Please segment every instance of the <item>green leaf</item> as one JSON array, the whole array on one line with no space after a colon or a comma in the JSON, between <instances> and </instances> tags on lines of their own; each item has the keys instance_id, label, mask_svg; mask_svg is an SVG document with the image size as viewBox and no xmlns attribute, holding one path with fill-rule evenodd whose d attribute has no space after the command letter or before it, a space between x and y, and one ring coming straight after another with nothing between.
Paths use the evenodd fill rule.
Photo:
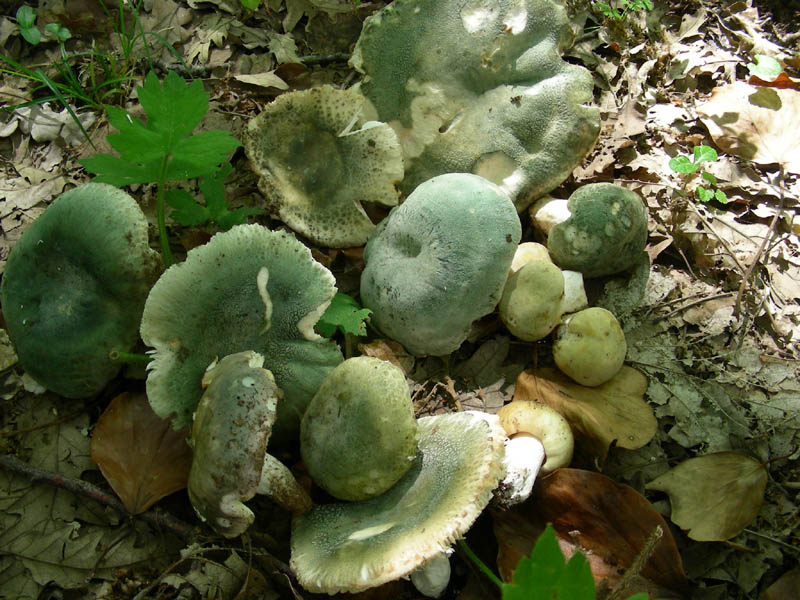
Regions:
<instances>
[{"instance_id":1,"label":"green leaf","mask_svg":"<svg viewBox=\"0 0 800 600\"><path fill-rule=\"evenodd\" d=\"M50 23L44 27L46 34L51 38L57 40L55 41L63 42L71 38L71 34L68 28L64 27L57 23Z\"/></svg>"},{"instance_id":2,"label":"green leaf","mask_svg":"<svg viewBox=\"0 0 800 600\"><path fill-rule=\"evenodd\" d=\"M317 331L322 335L330 338L336 333L337 329L342 332L361 336L366 335L366 321L371 313L371 309L361 308L351 296L341 293L337 293L329 306L316 325Z\"/></svg>"},{"instance_id":3,"label":"green leaf","mask_svg":"<svg viewBox=\"0 0 800 600\"><path fill-rule=\"evenodd\" d=\"M107 139L110 145L119 153L121 158L127 161L137 163L143 163L162 157L170 151L170 147L161 134L146 127L144 123L138 120L134 120L126 111L112 106L106 107L110 123L119 133L107 135Z\"/></svg>"},{"instance_id":4,"label":"green leaf","mask_svg":"<svg viewBox=\"0 0 800 600\"><path fill-rule=\"evenodd\" d=\"M35 26L30 28L21 28L20 33L27 42L32 45L36 45L40 43L41 39L41 33Z\"/></svg>"},{"instance_id":5,"label":"green leaf","mask_svg":"<svg viewBox=\"0 0 800 600\"><path fill-rule=\"evenodd\" d=\"M717 180L716 176L709 172L704 171L701 175L701 177L713 185L717 185Z\"/></svg>"},{"instance_id":6,"label":"green leaf","mask_svg":"<svg viewBox=\"0 0 800 600\"><path fill-rule=\"evenodd\" d=\"M216 221L222 230L226 230L236 225L246 223L249 217L255 215L260 214L264 211L254 207L242 207L231 211L227 211L216 219Z\"/></svg>"},{"instance_id":7,"label":"green leaf","mask_svg":"<svg viewBox=\"0 0 800 600\"><path fill-rule=\"evenodd\" d=\"M189 227L201 225L209 220L209 212L207 208L199 204L191 194L185 190L175 189L166 190L165 197L166 204L175 209L170 212L170 217L181 225Z\"/></svg>"},{"instance_id":8,"label":"green leaf","mask_svg":"<svg viewBox=\"0 0 800 600\"><path fill-rule=\"evenodd\" d=\"M728 202L727 195L722 191L718 189L714 191L714 195L715 199L722 204L727 204Z\"/></svg>"},{"instance_id":9,"label":"green leaf","mask_svg":"<svg viewBox=\"0 0 800 600\"><path fill-rule=\"evenodd\" d=\"M260 0L241 0L241 5L248 9L253 10L257 9L260 3Z\"/></svg>"},{"instance_id":10,"label":"green leaf","mask_svg":"<svg viewBox=\"0 0 800 600\"><path fill-rule=\"evenodd\" d=\"M174 146L180 139L189 135L201 121L208 109L208 94L204 92L201 82L195 81L187 86L185 81L172 70L166 77L162 85L154 73L150 72L147 76L143 87L137 88L138 99L147 114L148 126L164 135L170 147Z\"/></svg>"},{"instance_id":11,"label":"green leaf","mask_svg":"<svg viewBox=\"0 0 800 600\"><path fill-rule=\"evenodd\" d=\"M671 170L677 173L686 174L695 172L698 168L698 165L694 163L685 155L680 155L673 158L668 163Z\"/></svg>"},{"instance_id":12,"label":"green leaf","mask_svg":"<svg viewBox=\"0 0 800 600\"><path fill-rule=\"evenodd\" d=\"M221 163L226 162L228 157L241 143L227 132L219 130L211 130L181 139L174 146L172 150L172 160L167 170L166 181L184 180L208 175L214 172Z\"/></svg>"},{"instance_id":13,"label":"green leaf","mask_svg":"<svg viewBox=\"0 0 800 600\"><path fill-rule=\"evenodd\" d=\"M714 162L719 158L715 149L709 146L704 145L694 146L694 163L697 164L704 162Z\"/></svg>"},{"instance_id":14,"label":"green leaf","mask_svg":"<svg viewBox=\"0 0 800 600\"><path fill-rule=\"evenodd\" d=\"M696 191L698 198L703 202L707 202L711 201L714 197L714 189L707 189L702 186L697 186Z\"/></svg>"},{"instance_id":15,"label":"green leaf","mask_svg":"<svg viewBox=\"0 0 800 600\"><path fill-rule=\"evenodd\" d=\"M550 524L540 536L529 557L523 557L519 562L514 572L512 584L502 584L502 600L532 600L556 598L566 600L593 600L595 596L595 584L588 562L581 552L576 552L566 564L558 544L554 528Z\"/></svg>"},{"instance_id":16,"label":"green leaf","mask_svg":"<svg viewBox=\"0 0 800 600\"><path fill-rule=\"evenodd\" d=\"M783 68L779 61L772 57L765 55L755 55L755 63L748 63L747 67L750 74L769 82L773 81L783 72Z\"/></svg>"},{"instance_id":17,"label":"green leaf","mask_svg":"<svg viewBox=\"0 0 800 600\"><path fill-rule=\"evenodd\" d=\"M85 167L87 171L96 175L94 181L102 183L108 183L117 187L122 187L130 185L154 182L158 180L161 159L143 164L137 164L127 161L122 158L108 154L97 154L89 158L79 160L78 162Z\"/></svg>"},{"instance_id":18,"label":"green leaf","mask_svg":"<svg viewBox=\"0 0 800 600\"><path fill-rule=\"evenodd\" d=\"M22 5L17 9L16 18L20 29L25 30L33 27L37 17L33 8L27 5Z\"/></svg>"}]
</instances>

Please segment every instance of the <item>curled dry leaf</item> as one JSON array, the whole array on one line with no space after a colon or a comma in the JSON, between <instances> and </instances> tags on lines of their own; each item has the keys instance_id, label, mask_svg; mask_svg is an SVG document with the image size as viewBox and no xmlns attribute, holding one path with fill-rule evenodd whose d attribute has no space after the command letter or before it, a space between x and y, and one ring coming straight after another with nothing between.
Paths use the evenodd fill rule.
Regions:
<instances>
[{"instance_id":1,"label":"curled dry leaf","mask_svg":"<svg viewBox=\"0 0 800 600\"><path fill-rule=\"evenodd\" d=\"M648 545L653 548L637 576L625 587L626 597L636 592L648 592L652 598L683 598L687 583L678 551L667 524L655 508L641 495L627 485L619 484L608 477L594 472L564 467L537 481L531 499L508 510L493 513L494 530L499 544L498 567L504 580L509 581L519 560L528 554L548 522L553 524L562 552L568 557L578 548L587 556L596 584L613 589L619 585L625 574L637 558L646 554ZM664 536L653 547L650 539L659 526Z\"/></svg>"},{"instance_id":2,"label":"curled dry leaf","mask_svg":"<svg viewBox=\"0 0 800 600\"><path fill-rule=\"evenodd\" d=\"M646 445L657 432L657 422L652 409L643 399L647 386L647 377L631 367L623 366L619 373L609 381L599 386L589 387L579 385L557 370L545 368L538 370L536 376L530 371L522 372L517 380L514 399L538 401L550 406L562 414L570 424L574 433L592 453L604 460L612 443L627 449L635 449Z\"/></svg>"},{"instance_id":3,"label":"curled dry leaf","mask_svg":"<svg viewBox=\"0 0 800 600\"><path fill-rule=\"evenodd\" d=\"M796 134L796 122L800 109L800 95L795 90L758 87L740 81L716 88L709 101L698 107L698 114L718 146L724 151L761 164L780 164L787 172L800 173L800 139Z\"/></svg>"},{"instance_id":4,"label":"curled dry leaf","mask_svg":"<svg viewBox=\"0 0 800 600\"><path fill-rule=\"evenodd\" d=\"M145 394L127 392L115 397L100 417L92 433L91 446L91 457L131 514L141 513L165 496L186 487L192 458L191 450L186 441L186 431L173 431L169 420L160 419L151 409Z\"/></svg>"},{"instance_id":5,"label":"curled dry leaf","mask_svg":"<svg viewBox=\"0 0 800 600\"><path fill-rule=\"evenodd\" d=\"M796 599L798 590L800 590L800 568L795 568L785 573L773 584L766 590L762 600L792 600Z\"/></svg>"},{"instance_id":6,"label":"curled dry leaf","mask_svg":"<svg viewBox=\"0 0 800 600\"><path fill-rule=\"evenodd\" d=\"M720 452L686 460L646 485L646 489L663 491L669 495L672 508L671 520L680 527L687 530L690 538L699 541L722 541L730 539L742 531L757 515L763 501L767 480L767 471L761 463L752 457L736 452Z\"/></svg>"}]
</instances>

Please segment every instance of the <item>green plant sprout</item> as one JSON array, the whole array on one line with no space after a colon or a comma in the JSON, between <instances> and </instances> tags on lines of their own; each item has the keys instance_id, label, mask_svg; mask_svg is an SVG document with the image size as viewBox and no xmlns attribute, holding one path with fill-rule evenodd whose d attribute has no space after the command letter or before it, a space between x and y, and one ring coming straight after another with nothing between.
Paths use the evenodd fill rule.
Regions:
<instances>
[{"instance_id":1,"label":"green plant sprout","mask_svg":"<svg viewBox=\"0 0 800 600\"><path fill-rule=\"evenodd\" d=\"M167 204L173 209L168 216L184 227L196 227L211 222L217 223L222 230L227 230L235 225L245 223L250 216L262 213L262 210L252 207L242 207L231 211L226 201L224 181L233 169L230 163L225 163L216 173L204 177L198 186L205 200L205 206L186 190L174 189L167 190L165 198Z\"/></svg>"},{"instance_id":2,"label":"green plant sprout","mask_svg":"<svg viewBox=\"0 0 800 600\"><path fill-rule=\"evenodd\" d=\"M628 14L632 12L653 10L654 6L652 0L622 0L619 2L620 8L613 6L611 2L598 1L593 4L604 17L620 21L624 19Z\"/></svg>"},{"instance_id":3,"label":"green plant sprout","mask_svg":"<svg viewBox=\"0 0 800 600\"><path fill-rule=\"evenodd\" d=\"M349 295L342 293L337 293L331 303L315 326L318 333L323 336L330 338L338 331L346 334L348 333L358 336L363 336L367 334L366 324L372 311L367 308L361 308L357 302Z\"/></svg>"},{"instance_id":4,"label":"green plant sprout","mask_svg":"<svg viewBox=\"0 0 800 600\"><path fill-rule=\"evenodd\" d=\"M709 184L708 186L698 185L694 191L701 202L709 202L714 199L723 204L727 204L728 200L726 194L717 188L717 178L710 172L700 170L702 163L707 162L713 163L718 160L718 154L712 147L704 145L694 146L693 157L679 155L671 159L668 164L671 170L683 176L684 185L680 195L686 195L686 187L690 179L696 176L698 172L703 180Z\"/></svg>"},{"instance_id":5,"label":"green plant sprout","mask_svg":"<svg viewBox=\"0 0 800 600\"><path fill-rule=\"evenodd\" d=\"M57 23L50 23L44 27L44 34L35 25L37 16L33 8L27 5L22 5L17 10L16 15L16 19L20 29L20 33L25 40L32 45L37 45L41 42L43 37L48 40L52 40L61 43L71 38L71 34L69 29Z\"/></svg>"},{"instance_id":6,"label":"green plant sprout","mask_svg":"<svg viewBox=\"0 0 800 600\"><path fill-rule=\"evenodd\" d=\"M587 558L580 552L575 552L566 562L558 544L554 528L549 523L528 556L522 558L516 566L511 583L502 582L472 551L462 539L458 541L459 546L470 560L501 590L502 600L547 600L556 598L566 600L594 600L596 596L594 579ZM631 595L627 600L649 600L646 592Z\"/></svg>"},{"instance_id":7,"label":"green plant sprout","mask_svg":"<svg viewBox=\"0 0 800 600\"><path fill-rule=\"evenodd\" d=\"M125 110L110 106L106 108L110 123L119 133L107 135L108 142L120 155L100 154L79 161L89 172L96 175L94 180L121 187L136 184L157 183L157 220L162 254L166 267L174 263L167 236L165 212L166 183L213 175L241 143L226 131L211 130L191 135L207 112L209 96L203 89L201 82L195 81L189 85L173 71L162 82L151 72L136 92L147 117L147 122L132 118Z\"/></svg>"},{"instance_id":8,"label":"green plant sprout","mask_svg":"<svg viewBox=\"0 0 800 600\"><path fill-rule=\"evenodd\" d=\"M783 68L780 62L774 58L766 55L754 55L754 62L746 64L750 76L755 76L764 81L772 82L783 72Z\"/></svg>"}]
</instances>

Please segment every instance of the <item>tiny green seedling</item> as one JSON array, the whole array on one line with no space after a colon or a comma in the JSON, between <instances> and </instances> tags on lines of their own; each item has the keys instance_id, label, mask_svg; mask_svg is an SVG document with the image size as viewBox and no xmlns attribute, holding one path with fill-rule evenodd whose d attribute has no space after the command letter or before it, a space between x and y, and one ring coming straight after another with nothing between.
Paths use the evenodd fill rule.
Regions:
<instances>
[{"instance_id":1,"label":"tiny green seedling","mask_svg":"<svg viewBox=\"0 0 800 600\"><path fill-rule=\"evenodd\" d=\"M469 548L463 540L459 540L459 545L468 557L500 588L503 600L525 600L557 598L567 600L592 600L596 599L594 578L586 557L580 552L575 552L566 562L559 547L554 528L549 523L536 543L529 556L521 558L514 571L512 582L506 583L500 580ZM628 600L649 600L646 592L629 596Z\"/></svg>"},{"instance_id":2,"label":"tiny green seedling","mask_svg":"<svg viewBox=\"0 0 800 600\"><path fill-rule=\"evenodd\" d=\"M233 169L230 163L226 163L215 174L204 177L198 186L206 203L202 204L187 191L179 189L171 189L166 192L166 203L173 209L170 213L170 217L181 225L187 227L197 227L210 222L217 223L222 230L227 230L235 225L245 223L250 216L262 213L262 210L251 207L242 207L231 211L226 201L224 182Z\"/></svg>"},{"instance_id":3,"label":"tiny green seedling","mask_svg":"<svg viewBox=\"0 0 800 600\"><path fill-rule=\"evenodd\" d=\"M372 311L366 308L361 308L351 296L343 293L337 293L328 307L316 325L317 332L325 337L330 338L338 331L364 337L367 333L366 324Z\"/></svg>"},{"instance_id":4,"label":"tiny green seedling","mask_svg":"<svg viewBox=\"0 0 800 600\"><path fill-rule=\"evenodd\" d=\"M750 75L757 77L763 81L772 82L783 72L783 68L779 61L772 57L765 55L755 55L753 63L748 63L747 67Z\"/></svg>"},{"instance_id":5,"label":"tiny green seedling","mask_svg":"<svg viewBox=\"0 0 800 600\"><path fill-rule=\"evenodd\" d=\"M120 155L101 154L79 161L89 172L96 175L95 180L120 187L136 184L157 183L157 217L162 253L166 267L173 263L166 230L164 183L171 181L179 181L213 175L241 143L226 131L212 130L191 134L207 113L209 97L198 80L189 85L173 71L169 73L162 83L151 71L142 87L137 88L138 97L147 117L146 121L135 119L125 110L108 106L109 123L120 132L108 135L108 142Z\"/></svg>"},{"instance_id":6,"label":"tiny green seedling","mask_svg":"<svg viewBox=\"0 0 800 600\"><path fill-rule=\"evenodd\" d=\"M686 187L690 179L699 173L702 179L710 185L698 185L695 190L698 199L703 202L714 200L726 205L728 201L726 194L717 188L717 178L710 172L701 170L702 163L707 162L711 163L718 160L718 152L709 146L700 145L694 147L693 156L680 155L673 158L668 163L671 170L684 176L684 186L680 193L686 196Z\"/></svg>"},{"instance_id":7,"label":"tiny green seedling","mask_svg":"<svg viewBox=\"0 0 800 600\"><path fill-rule=\"evenodd\" d=\"M593 4L604 17L619 21L624 19L628 14L632 12L653 10L654 6L652 0L622 0L618 3L619 7L613 6L611 2L598 1Z\"/></svg>"},{"instance_id":8,"label":"tiny green seedling","mask_svg":"<svg viewBox=\"0 0 800 600\"><path fill-rule=\"evenodd\" d=\"M34 25L37 17L34 9L27 5L22 5L17 9L16 16L17 22L20 28L20 33L25 40L32 45L37 45L41 42L43 37L48 40L52 40L61 43L71 38L71 34L69 29L57 23L50 23L44 27L44 34Z\"/></svg>"}]
</instances>

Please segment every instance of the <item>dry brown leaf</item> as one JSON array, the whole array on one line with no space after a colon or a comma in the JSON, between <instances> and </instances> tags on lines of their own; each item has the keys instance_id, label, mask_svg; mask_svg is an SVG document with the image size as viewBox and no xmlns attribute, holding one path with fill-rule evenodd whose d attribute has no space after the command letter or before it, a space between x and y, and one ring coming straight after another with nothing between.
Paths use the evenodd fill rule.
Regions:
<instances>
[{"instance_id":1,"label":"dry brown leaf","mask_svg":"<svg viewBox=\"0 0 800 600\"><path fill-rule=\"evenodd\" d=\"M562 551L568 557L578 548L586 555L596 582L615 588L634 561L642 552L656 529L661 527L663 535L632 585L626 588L626 594L645 591L653 598L680 598L687 585L677 547L666 523L655 508L641 495L628 486L616 483L608 477L591 471L567 468L558 470L536 482L532 497L527 501L508 510L493 514L495 534L499 545L498 566L502 577L508 582L519 559L528 554L548 521L555 528Z\"/></svg>"},{"instance_id":2,"label":"dry brown leaf","mask_svg":"<svg viewBox=\"0 0 800 600\"><path fill-rule=\"evenodd\" d=\"M91 457L131 514L141 513L163 497L185 487L191 464L191 451L186 441L186 431L174 432L169 420L160 419L152 410L145 395L126 392L115 397L100 417L92 433L91 446Z\"/></svg>"},{"instance_id":3,"label":"dry brown leaf","mask_svg":"<svg viewBox=\"0 0 800 600\"><path fill-rule=\"evenodd\" d=\"M646 489L663 491L669 495L672 508L671 520L681 528L687 530L690 538L699 541L725 541L740 533L757 515L763 501L767 480L767 471L761 463L752 457L736 452L720 452L686 460L646 485Z\"/></svg>"},{"instance_id":4,"label":"dry brown leaf","mask_svg":"<svg viewBox=\"0 0 800 600\"><path fill-rule=\"evenodd\" d=\"M391 340L383 339L376 339L368 343L363 343L358 345L359 350L362 354L387 361L400 368L406 375L412 371L416 359L406 351L400 343Z\"/></svg>"},{"instance_id":5,"label":"dry brown leaf","mask_svg":"<svg viewBox=\"0 0 800 600\"><path fill-rule=\"evenodd\" d=\"M762 600L796 600L798 591L800 588L800 568L795 568L782 576L766 590Z\"/></svg>"},{"instance_id":6,"label":"dry brown leaf","mask_svg":"<svg viewBox=\"0 0 800 600\"><path fill-rule=\"evenodd\" d=\"M657 432L657 422L652 409L643 399L648 383L644 375L631 367L623 366L620 372L607 383L594 387L585 387L574 382L558 370L545 368L538 370L536 375L529 371L522 372L517 380L513 399L538 401L550 406L562 414L570 424L576 436L581 439L592 453L604 460L612 443L627 449L635 449L646 445Z\"/></svg>"},{"instance_id":7,"label":"dry brown leaf","mask_svg":"<svg viewBox=\"0 0 800 600\"><path fill-rule=\"evenodd\" d=\"M698 114L718 146L724 151L761 164L780 164L787 172L800 173L800 139L796 134L797 116L800 112L800 93L791 89L760 88L740 81L715 88L710 100L698 106Z\"/></svg>"}]
</instances>

